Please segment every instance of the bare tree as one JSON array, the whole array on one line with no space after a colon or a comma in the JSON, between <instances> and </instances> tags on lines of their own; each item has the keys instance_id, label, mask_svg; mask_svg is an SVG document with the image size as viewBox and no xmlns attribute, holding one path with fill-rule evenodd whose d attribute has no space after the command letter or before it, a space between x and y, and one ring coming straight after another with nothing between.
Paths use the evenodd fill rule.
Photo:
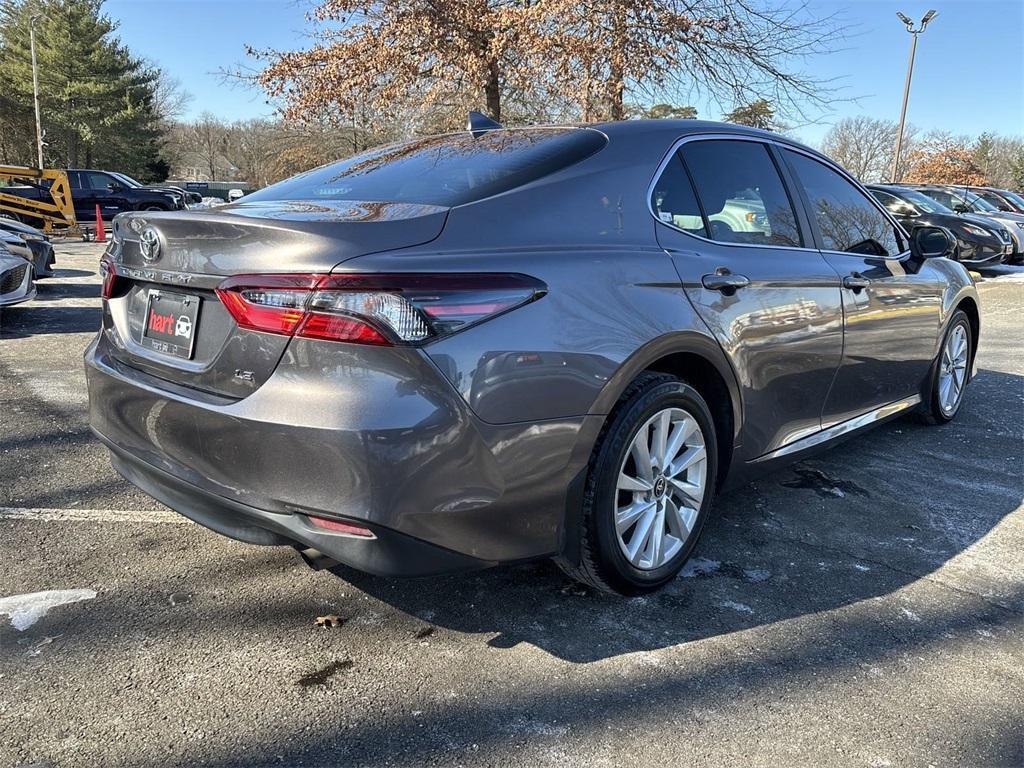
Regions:
<instances>
[{"instance_id":1,"label":"bare tree","mask_svg":"<svg viewBox=\"0 0 1024 768\"><path fill-rule=\"evenodd\" d=\"M223 168L222 158L226 148L227 138L227 130L224 124L209 112L205 112L200 115L199 119L189 125L189 138L192 149L201 159L208 173L211 181L216 181L219 169Z\"/></svg>"},{"instance_id":2,"label":"bare tree","mask_svg":"<svg viewBox=\"0 0 1024 768\"><path fill-rule=\"evenodd\" d=\"M824 138L822 151L864 182L887 181L891 170L892 156L897 126L894 121L882 120L865 116L843 118L831 128ZM901 176L907 170L906 159L915 146L917 131L913 126L907 126L904 133L904 150L901 154Z\"/></svg>"},{"instance_id":3,"label":"bare tree","mask_svg":"<svg viewBox=\"0 0 1024 768\"><path fill-rule=\"evenodd\" d=\"M810 11L804 2L746 0L536 0L533 17L543 19L532 49L522 52L539 70L551 72L550 90L577 98L583 118L622 118L626 93L650 97L708 95L719 104L746 104L764 99L780 113L803 115L807 105L824 105L832 97L827 82L806 73L798 65L810 57L832 51L842 30L833 17Z\"/></svg>"},{"instance_id":4,"label":"bare tree","mask_svg":"<svg viewBox=\"0 0 1024 768\"><path fill-rule=\"evenodd\" d=\"M804 3L787 0L379 0L321 0L314 12L313 46L301 51L249 50L267 66L252 79L281 104L284 117L297 121L331 119L343 125L363 106L391 116L418 107L415 117L442 115L448 128L461 123L467 107L482 105L498 120L512 103L534 112L540 104L556 111L569 103L583 120L626 117L628 93L652 99L656 95L707 94L732 104L768 99L780 113L799 111L807 104L824 104L829 98L827 84L800 69L800 61L831 50L840 30L831 18L809 13Z\"/></svg>"},{"instance_id":5,"label":"bare tree","mask_svg":"<svg viewBox=\"0 0 1024 768\"><path fill-rule=\"evenodd\" d=\"M154 67L158 72L153 95L155 111L165 120L175 120L181 117L193 99L192 94L185 90L180 80L169 75L164 71Z\"/></svg>"}]
</instances>

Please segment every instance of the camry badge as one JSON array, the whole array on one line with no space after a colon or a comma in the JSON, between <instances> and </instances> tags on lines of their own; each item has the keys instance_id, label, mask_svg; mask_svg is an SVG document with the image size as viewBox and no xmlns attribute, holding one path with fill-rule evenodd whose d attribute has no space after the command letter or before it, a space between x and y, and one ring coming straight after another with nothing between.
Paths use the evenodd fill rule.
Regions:
<instances>
[{"instance_id":1,"label":"camry badge","mask_svg":"<svg viewBox=\"0 0 1024 768\"><path fill-rule=\"evenodd\" d=\"M161 243L159 234L155 228L148 227L140 234L140 248L143 259L147 262L151 263L157 261L160 256Z\"/></svg>"}]
</instances>

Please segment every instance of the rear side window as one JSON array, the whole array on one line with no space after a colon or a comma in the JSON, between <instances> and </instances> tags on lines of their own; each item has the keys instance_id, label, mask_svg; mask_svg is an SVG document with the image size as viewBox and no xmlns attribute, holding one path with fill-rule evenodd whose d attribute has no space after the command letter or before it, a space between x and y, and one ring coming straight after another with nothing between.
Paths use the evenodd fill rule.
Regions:
<instances>
[{"instance_id":1,"label":"rear side window","mask_svg":"<svg viewBox=\"0 0 1024 768\"><path fill-rule=\"evenodd\" d=\"M904 249L903 239L897 230L873 203L852 183L833 169L805 155L787 150L783 150L807 195L822 239L822 247L826 250L857 253L871 256L890 257L900 254Z\"/></svg>"},{"instance_id":2,"label":"rear side window","mask_svg":"<svg viewBox=\"0 0 1024 768\"><path fill-rule=\"evenodd\" d=\"M652 193L651 206L658 219L690 233L705 237L708 235L692 185L678 155L674 153L655 185Z\"/></svg>"},{"instance_id":3,"label":"rear side window","mask_svg":"<svg viewBox=\"0 0 1024 768\"><path fill-rule=\"evenodd\" d=\"M927 196L930 197L948 208L953 209L954 207L962 202L954 198L954 196L945 191L939 190L928 189L921 192Z\"/></svg>"},{"instance_id":4,"label":"rear side window","mask_svg":"<svg viewBox=\"0 0 1024 768\"><path fill-rule=\"evenodd\" d=\"M293 177L246 196L245 201L328 200L402 202L450 207L485 198L523 185L562 169L600 150L607 143L604 135L592 129L526 129L522 130L490 130L475 136L468 132L427 138L377 149Z\"/></svg>"},{"instance_id":5,"label":"rear side window","mask_svg":"<svg viewBox=\"0 0 1024 768\"><path fill-rule=\"evenodd\" d=\"M792 204L766 145L756 142L733 140L701 140L686 143L679 151L691 175L707 219L712 239L723 242L798 247L803 245Z\"/></svg>"}]
</instances>

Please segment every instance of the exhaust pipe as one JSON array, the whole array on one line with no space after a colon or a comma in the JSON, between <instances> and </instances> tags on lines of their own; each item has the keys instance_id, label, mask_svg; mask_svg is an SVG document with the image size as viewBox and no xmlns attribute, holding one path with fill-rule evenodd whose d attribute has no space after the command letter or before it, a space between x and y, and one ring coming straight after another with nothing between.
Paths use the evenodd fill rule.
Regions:
<instances>
[{"instance_id":1,"label":"exhaust pipe","mask_svg":"<svg viewBox=\"0 0 1024 768\"><path fill-rule=\"evenodd\" d=\"M313 548L304 547L296 544L295 548L302 559L309 567L315 571L326 570L341 564L318 550Z\"/></svg>"}]
</instances>

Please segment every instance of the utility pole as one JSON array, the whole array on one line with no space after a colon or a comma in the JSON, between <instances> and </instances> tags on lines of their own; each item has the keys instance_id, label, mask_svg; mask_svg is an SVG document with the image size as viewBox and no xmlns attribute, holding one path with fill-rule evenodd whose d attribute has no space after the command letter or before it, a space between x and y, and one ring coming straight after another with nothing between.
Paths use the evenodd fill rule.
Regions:
<instances>
[{"instance_id":1,"label":"utility pole","mask_svg":"<svg viewBox=\"0 0 1024 768\"><path fill-rule=\"evenodd\" d=\"M33 80L33 88L37 153L37 168L44 168L43 153L43 145L40 115L39 96L38 73L36 54L34 29L35 23L40 16L38 14L30 16L30 42Z\"/></svg>"},{"instance_id":2,"label":"utility pole","mask_svg":"<svg viewBox=\"0 0 1024 768\"><path fill-rule=\"evenodd\" d=\"M928 24L938 13L934 10L929 10L922 18L919 27L915 29L913 21L901 12L897 12L897 16L904 24L912 37L903 92L902 106L898 125L896 141L891 173L891 181L899 182L898 171L905 125L905 121L918 35L923 32Z\"/></svg>"}]
</instances>

